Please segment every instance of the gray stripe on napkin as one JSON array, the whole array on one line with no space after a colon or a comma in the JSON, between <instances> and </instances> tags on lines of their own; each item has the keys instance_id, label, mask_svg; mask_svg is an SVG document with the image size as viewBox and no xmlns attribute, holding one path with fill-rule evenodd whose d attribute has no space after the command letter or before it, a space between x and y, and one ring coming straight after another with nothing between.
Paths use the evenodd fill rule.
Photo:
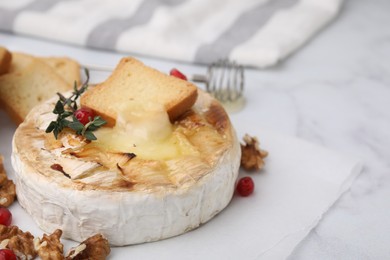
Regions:
<instances>
[{"instance_id":1,"label":"gray stripe on napkin","mask_svg":"<svg viewBox=\"0 0 390 260\"><path fill-rule=\"evenodd\" d=\"M86 43L87 47L91 47L107 49L115 49L118 38L123 32L132 28L140 25L145 24L151 19L155 11L161 6L175 6L181 4L187 0L144 0L137 9L131 17L121 19L117 18L106 21L94 28L88 36Z\"/></svg>"},{"instance_id":2,"label":"gray stripe on napkin","mask_svg":"<svg viewBox=\"0 0 390 260\"><path fill-rule=\"evenodd\" d=\"M67 0L35 0L20 8L12 10L4 9L5 8L0 8L0 30L9 31L13 31L13 25L16 18L21 12L25 11L44 12L50 9L59 2L65 1Z\"/></svg>"},{"instance_id":3,"label":"gray stripe on napkin","mask_svg":"<svg viewBox=\"0 0 390 260\"><path fill-rule=\"evenodd\" d=\"M232 26L223 33L213 42L209 44L205 44L199 47L195 55L194 61L198 63L208 63L214 62L219 59L228 57L230 53L234 48L250 39L256 32L260 30L277 11L290 7L300 0L273 0L263 3L252 9L240 15L236 20Z\"/></svg>"}]
</instances>

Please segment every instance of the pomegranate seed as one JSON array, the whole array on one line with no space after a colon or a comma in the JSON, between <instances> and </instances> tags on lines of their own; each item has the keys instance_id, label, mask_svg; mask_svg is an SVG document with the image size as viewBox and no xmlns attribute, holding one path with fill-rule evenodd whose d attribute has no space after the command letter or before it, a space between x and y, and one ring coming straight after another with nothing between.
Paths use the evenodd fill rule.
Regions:
<instances>
[{"instance_id":1,"label":"pomegranate seed","mask_svg":"<svg viewBox=\"0 0 390 260\"><path fill-rule=\"evenodd\" d=\"M11 224L12 220L12 215L10 211L9 212L8 208L1 207L0 210L0 224L2 225L9 226Z\"/></svg>"},{"instance_id":2,"label":"pomegranate seed","mask_svg":"<svg viewBox=\"0 0 390 260\"><path fill-rule=\"evenodd\" d=\"M17 259L15 254L12 250L8 249L0 249L0 260L15 260Z\"/></svg>"},{"instance_id":3,"label":"pomegranate seed","mask_svg":"<svg viewBox=\"0 0 390 260\"><path fill-rule=\"evenodd\" d=\"M237 187L236 189L238 193L242 196L248 196L253 193L254 189L254 183L252 179L252 178L247 176L242 178L238 181Z\"/></svg>"},{"instance_id":4,"label":"pomegranate seed","mask_svg":"<svg viewBox=\"0 0 390 260\"><path fill-rule=\"evenodd\" d=\"M185 75L175 68L174 68L170 71L170 75L181 79L183 80L187 80L187 77Z\"/></svg>"},{"instance_id":5,"label":"pomegranate seed","mask_svg":"<svg viewBox=\"0 0 390 260\"><path fill-rule=\"evenodd\" d=\"M74 112L74 116L84 125L85 125L90 122L90 117L92 121L95 116L94 112L90 109L86 108L80 108Z\"/></svg>"}]
</instances>

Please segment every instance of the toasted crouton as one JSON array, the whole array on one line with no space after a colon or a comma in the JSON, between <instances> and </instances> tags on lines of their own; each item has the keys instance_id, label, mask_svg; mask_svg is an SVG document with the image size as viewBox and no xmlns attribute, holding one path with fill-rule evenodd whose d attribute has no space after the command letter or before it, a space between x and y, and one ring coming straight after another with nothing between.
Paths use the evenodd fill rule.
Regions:
<instances>
[{"instance_id":1,"label":"toasted crouton","mask_svg":"<svg viewBox=\"0 0 390 260\"><path fill-rule=\"evenodd\" d=\"M0 76L0 107L5 109L13 120L18 124L22 122L31 108L43 101L51 97L56 93L66 91L72 89L75 81L80 84L80 65L75 61L69 58L63 57L38 57L23 53L12 52L12 60L6 73ZM1 55L1 47L0 52Z\"/></svg>"},{"instance_id":2,"label":"toasted crouton","mask_svg":"<svg viewBox=\"0 0 390 260\"><path fill-rule=\"evenodd\" d=\"M79 63L72 59L65 57L38 57L23 53L15 52L13 54L13 59L12 64L10 69L10 73L20 71L29 65L34 59L38 59L50 66L57 75L61 77L71 86L73 86L75 81L79 84L81 80L80 79L80 67Z\"/></svg>"},{"instance_id":3,"label":"toasted crouton","mask_svg":"<svg viewBox=\"0 0 390 260\"><path fill-rule=\"evenodd\" d=\"M53 96L58 92L63 92L71 89L71 86L55 73L51 67L38 59L33 59L27 64L23 64L22 69L0 76L0 101L3 105L10 116L17 124L21 123L32 107Z\"/></svg>"},{"instance_id":4,"label":"toasted crouton","mask_svg":"<svg viewBox=\"0 0 390 260\"><path fill-rule=\"evenodd\" d=\"M67 57L41 57L42 61L51 66L56 72L59 75L69 84L73 86L75 81L76 82L78 86L79 85L81 81L80 76L80 64L74 60Z\"/></svg>"},{"instance_id":5,"label":"toasted crouton","mask_svg":"<svg viewBox=\"0 0 390 260\"><path fill-rule=\"evenodd\" d=\"M110 77L104 82L88 90L81 98L81 106L87 107L93 110L107 121L107 126L114 126L120 108L130 100L143 103L156 102L162 104L165 108L171 121L173 121L193 106L197 98L197 87L190 82L167 75L156 70L146 66L141 62L133 58L127 57L122 59Z\"/></svg>"},{"instance_id":6,"label":"toasted crouton","mask_svg":"<svg viewBox=\"0 0 390 260\"><path fill-rule=\"evenodd\" d=\"M0 76L6 73L10 70L12 58L12 55L6 48L0 47Z\"/></svg>"}]
</instances>

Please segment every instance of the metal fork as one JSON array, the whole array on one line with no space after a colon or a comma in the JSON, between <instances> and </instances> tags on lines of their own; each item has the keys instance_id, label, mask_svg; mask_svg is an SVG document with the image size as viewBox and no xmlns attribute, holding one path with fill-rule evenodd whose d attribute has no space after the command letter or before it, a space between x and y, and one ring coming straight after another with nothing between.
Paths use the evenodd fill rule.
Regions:
<instances>
[{"instance_id":1,"label":"metal fork","mask_svg":"<svg viewBox=\"0 0 390 260\"><path fill-rule=\"evenodd\" d=\"M230 112L234 112L242 109L245 103L244 94L244 70L243 66L239 65L235 61L231 61L227 59L222 59L213 63L208 66L207 75L194 75L189 79L195 82L200 82L205 84L206 91L212 95L223 104L226 109Z\"/></svg>"}]
</instances>

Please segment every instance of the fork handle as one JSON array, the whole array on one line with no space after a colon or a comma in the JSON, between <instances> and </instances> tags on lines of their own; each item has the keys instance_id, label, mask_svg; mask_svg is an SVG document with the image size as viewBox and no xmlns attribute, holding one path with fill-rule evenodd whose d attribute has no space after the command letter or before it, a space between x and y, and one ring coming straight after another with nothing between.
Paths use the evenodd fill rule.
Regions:
<instances>
[{"instance_id":1,"label":"fork handle","mask_svg":"<svg viewBox=\"0 0 390 260\"><path fill-rule=\"evenodd\" d=\"M190 79L191 81L203 83L208 83L208 79L205 75L195 74L191 76Z\"/></svg>"}]
</instances>

